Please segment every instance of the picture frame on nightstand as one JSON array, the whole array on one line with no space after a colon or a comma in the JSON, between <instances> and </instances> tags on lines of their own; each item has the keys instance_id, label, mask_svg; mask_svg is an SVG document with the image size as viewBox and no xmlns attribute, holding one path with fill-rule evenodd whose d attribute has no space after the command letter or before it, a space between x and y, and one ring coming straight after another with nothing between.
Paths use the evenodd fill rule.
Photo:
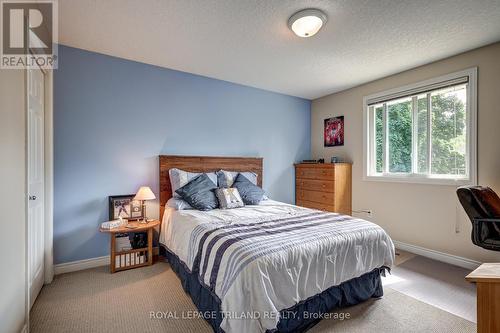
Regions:
<instances>
[{"instance_id":1,"label":"picture frame on nightstand","mask_svg":"<svg viewBox=\"0 0 500 333\"><path fill-rule=\"evenodd\" d=\"M136 194L129 194L127 195L119 195L109 196L109 220L112 221L118 219L120 216L125 219L132 220L138 220L143 218L144 216L143 208L141 202L138 200L133 200Z\"/></svg>"}]
</instances>

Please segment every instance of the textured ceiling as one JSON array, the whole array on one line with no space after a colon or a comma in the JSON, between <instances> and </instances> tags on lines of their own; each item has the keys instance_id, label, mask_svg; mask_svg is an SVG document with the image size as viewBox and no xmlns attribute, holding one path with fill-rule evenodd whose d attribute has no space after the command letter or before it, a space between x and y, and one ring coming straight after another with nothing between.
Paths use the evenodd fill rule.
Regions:
<instances>
[{"instance_id":1,"label":"textured ceiling","mask_svg":"<svg viewBox=\"0 0 500 333\"><path fill-rule=\"evenodd\" d=\"M61 44L128 59L206 76L287 94L312 99L357 85L500 40L500 0L315 0L288 1L282 0L59 0L59 39ZM310 7L322 9L328 15L328 22L316 36L309 38L298 38L287 28L287 20L296 11Z\"/></svg>"}]
</instances>

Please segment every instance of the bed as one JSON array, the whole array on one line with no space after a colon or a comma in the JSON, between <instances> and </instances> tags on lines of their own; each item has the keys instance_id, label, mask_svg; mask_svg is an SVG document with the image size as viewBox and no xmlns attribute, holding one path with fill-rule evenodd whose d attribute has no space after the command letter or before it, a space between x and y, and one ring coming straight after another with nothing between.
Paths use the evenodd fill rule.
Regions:
<instances>
[{"instance_id":1,"label":"bed","mask_svg":"<svg viewBox=\"0 0 500 333\"><path fill-rule=\"evenodd\" d=\"M258 205L226 210L217 209L209 211L185 210L178 211L165 205L172 195L168 170L177 168L192 172L212 172L220 169L255 172L258 176L258 185L262 185L262 158L163 156L159 157L160 185L160 217L162 222L159 241L161 250L180 279L185 290L191 297L201 316L209 322L215 332L299 332L307 330L333 310L359 303L373 297L382 297L381 275L392 266L394 258L394 244L382 228L370 222L348 216L319 211L270 200L264 200Z\"/></svg>"}]
</instances>

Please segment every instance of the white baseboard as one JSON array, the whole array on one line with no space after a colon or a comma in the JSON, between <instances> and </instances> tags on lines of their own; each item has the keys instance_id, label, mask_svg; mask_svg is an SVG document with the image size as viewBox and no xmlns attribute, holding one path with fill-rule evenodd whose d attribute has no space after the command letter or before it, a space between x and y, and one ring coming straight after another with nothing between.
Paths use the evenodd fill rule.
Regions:
<instances>
[{"instance_id":1,"label":"white baseboard","mask_svg":"<svg viewBox=\"0 0 500 333\"><path fill-rule=\"evenodd\" d=\"M54 265L54 274L57 275L65 273L73 272L91 268L109 265L110 261L110 255L107 256L97 257L65 263ZM159 247L153 247L153 255L159 255Z\"/></svg>"},{"instance_id":2,"label":"white baseboard","mask_svg":"<svg viewBox=\"0 0 500 333\"><path fill-rule=\"evenodd\" d=\"M396 248L405 251L419 255L439 261L472 270L476 269L482 263L477 261L457 256L418 246L405 243L398 241L393 241Z\"/></svg>"},{"instance_id":3,"label":"white baseboard","mask_svg":"<svg viewBox=\"0 0 500 333\"><path fill-rule=\"evenodd\" d=\"M87 269L102 266L109 265L110 260L110 256L103 256L99 257L81 260L66 263L58 264L54 266L54 274L56 275Z\"/></svg>"}]
</instances>

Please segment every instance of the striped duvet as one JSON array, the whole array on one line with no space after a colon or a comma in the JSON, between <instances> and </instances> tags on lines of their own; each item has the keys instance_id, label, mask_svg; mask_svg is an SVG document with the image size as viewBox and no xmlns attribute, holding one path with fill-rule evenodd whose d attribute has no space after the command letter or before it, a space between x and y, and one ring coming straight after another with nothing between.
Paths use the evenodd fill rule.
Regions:
<instances>
[{"instance_id":1,"label":"striped duvet","mask_svg":"<svg viewBox=\"0 0 500 333\"><path fill-rule=\"evenodd\" d=\"M199 281L221 299L221 309L228 314L223 321L221 327L225 332L260 332L277 327L279 311L290 307L333 286L362 275L378 267L392 265L394 256L394 246L388 235L376 224L352 217L302 208L269 200L262 205L224 211L216 210L209 212L185 211L168 211L165 215L161 240L164 245L178 255L191 271L199 276ZM250 318L241 318L242 313L253 314Z\"/></svg>"}]
</instances>

